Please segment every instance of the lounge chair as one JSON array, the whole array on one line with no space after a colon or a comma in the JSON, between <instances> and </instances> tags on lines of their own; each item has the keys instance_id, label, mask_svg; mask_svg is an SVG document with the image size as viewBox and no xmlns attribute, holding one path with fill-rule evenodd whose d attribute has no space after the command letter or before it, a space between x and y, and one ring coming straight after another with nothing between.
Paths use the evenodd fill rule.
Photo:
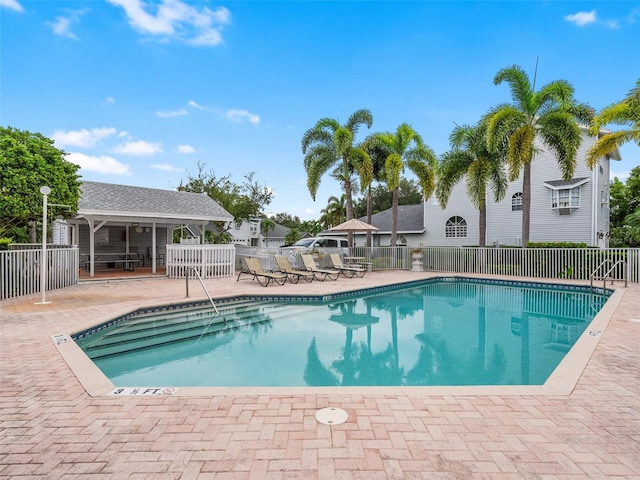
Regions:
<instances>
[{"instance_id":1,"label":"lounge chair","mask_svg":"<svg viewBox=\"0 0 640 480\"><path fill-rule=\"evenodd\" d=\"M262 267L258 258L254 257L242 257L244 267L238 275L237 280L238 282L243 274L252 276L252 280L257 280L260 285L267 287L271 281L283 286L287 279L287 275L280 273L265 271Z\"/></svg>"},{"instance_id":2,"label":"lounge chair","mask_svg":"<svg viewBox=\"0 0 640 480\"><path fill-rule=\"evenodd\" d=\"M367 270L363 267L357 266L345 266L340 255L334 253L329 256L333 267L341 273L347 278L351 278L354 276L363 277Z\"/></svg>"},{"instance_id":3,"label":"lounge chair","mask_svg":"<svg viewBox=\"0 0 640 480\"><path fill-rule=\"evenodd\" d=\"M327 279L332 280L337 280L339 276L339 271L333 270L323 269L318 267L312 255L308 254L300 254L304 265L304 270L308 271L313 273L316 279L323 281Z\"/></svg>"},{"instance_id":4,"label":"lounge chair","mask_svg":"<svg viewBox=\"0 0 640 480\"><path fill-rule=\"evenodd\" d=\"M311 272L304 270L294 269L287 257L275 255L275 259L278 266L277 271L284 274L288 276L288 280L293 283L298 283L301 278L309 282L313 281L315 274Z\"/></svg>"}]
</instances>

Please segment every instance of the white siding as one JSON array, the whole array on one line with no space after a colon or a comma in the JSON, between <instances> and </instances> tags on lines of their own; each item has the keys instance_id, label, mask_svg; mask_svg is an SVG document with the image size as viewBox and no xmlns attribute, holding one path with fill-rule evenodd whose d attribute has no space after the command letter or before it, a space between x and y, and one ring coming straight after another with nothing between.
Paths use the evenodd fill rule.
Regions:
<instances>
[{"instance_id":1,"label":"white siding","mask_svg":"<svg viewBox=\"0 0 640 480\"><path fill-rule=\"evenodd\" d=\"M462 182L453 187L446 209L443 210L438 204L434 204L433 198L428 199L425 204L426 230L422 243L426 246L477 246L479 243L479 217L478 212L472 204L467 195L466 190L466 184ZM445 227L447 220L454 216L459 216L465 219L467 223L467 238L449 238L445 237Z\"/></svg>"},{"instance_id":2,"label":"white siding","mask_svg":"<svg viewBox=\"0 0 640 480\"><path fill-rule=\"evenodd\" d=\"M603 157L592 172L585 163L586 154L595 140L583 129L583 141L578 151L577 162L573 178L584 178L589 179L580 186L580 207L572 210L571 215L563 215L551 206L551 190L543 184L550 181L562 180L562 175L554 155L541 144L536 145L540 150L532 164L531 173L531 220L529 238L530 242L583 242L593 246L598 245L598 231L606 240L609 226L609 160ZM427 233L423 243L427 246L459 246L478 245L478 229L479 213L468 199L464 180L454 187L448 206L444 211L430 199L425 202L425 209ZM502 245L521 245L522 227L522 211L512 211L512 196L518 192L522 192L522 177L513 182L510 182L504 199L498 203L492 201L492 192L489 193L487 204L487 246L498 242ZM468 220L468 239L449 239L444 237L444 227L446 220L455 214ZM603 191L608 202L602 202Z\"/></svg>"}]
</instances>

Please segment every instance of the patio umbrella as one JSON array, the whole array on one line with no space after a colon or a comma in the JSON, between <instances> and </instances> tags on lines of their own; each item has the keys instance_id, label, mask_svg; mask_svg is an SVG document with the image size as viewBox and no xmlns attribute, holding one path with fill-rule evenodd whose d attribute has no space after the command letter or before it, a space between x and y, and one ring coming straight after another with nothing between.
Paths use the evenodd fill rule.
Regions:
<instances>
[{"instance_id":1,"label":"patio umbrella","mask_svg":"<svg viewBox=\"0 0 640 480\"><path fill-rule=\"evenodd\" d=\"M329 229L331 231L373 231L380 230L374 226L364 222L358 219L351 219L336 226Z\"/></svg>"}]
</instances>

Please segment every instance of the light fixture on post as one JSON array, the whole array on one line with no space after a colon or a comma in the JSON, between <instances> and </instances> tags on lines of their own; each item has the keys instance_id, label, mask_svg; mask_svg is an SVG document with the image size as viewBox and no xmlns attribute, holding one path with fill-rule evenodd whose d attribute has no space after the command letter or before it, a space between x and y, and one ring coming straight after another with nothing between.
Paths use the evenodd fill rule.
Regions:
<instances>
[{"instance_id":1,"label":"light fixture on post","mask_svg":"<svg viewBox=\"0 0 640 480\"><path fill-rule=\"evenodd\" d=\"M46 250L47 230L47 205L48 195L52 192L49 186L42 186L39 191L43 196L42 244L41 259L41 267L40 271L41 279L41 301L35 304L45 304L51 302L46 302L46 294L47 256Z\"/></svg>"}]
</instances>

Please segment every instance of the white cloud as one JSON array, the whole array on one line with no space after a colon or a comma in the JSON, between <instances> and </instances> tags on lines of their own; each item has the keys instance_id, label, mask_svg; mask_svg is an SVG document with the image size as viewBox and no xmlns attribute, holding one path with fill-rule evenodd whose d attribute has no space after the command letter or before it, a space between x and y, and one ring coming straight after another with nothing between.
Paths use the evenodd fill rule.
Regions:
<instances>
[{"instance_id":1,"label":"white cloud","mask_svg":"<svg viewBox=\"0 0 640 480\"><path fill-rule=\"evenodd\" d=\"M72 163L80 166L82 170L90 171L107 174L118 175L132 175L132 173L129 166L120 162L112 157L106 156L91 156L75 152L73 152L67 155L66 160Z\"/></svg>"},{"instance_id":2,"label":"white cloud","mask_svg":"<svg viewBox=\"0 0 640 480\"><path fill-rule=\"evenodd\" d=\"M188 154L195 153L196 151L191 145L185 144L181 144L183 145L178 145L177 150L179 153L184 154Z\"/></svg>"},{"instance_id":3,"label":"white cloud","mask_svg":"<svg viewBox=\"0 0 640 480\"><path fill-rule=\"evenodd\" d=\"M73 39L77 39L77 37L71 30L72 24L79 20L81 16L83 16L86 12L85 8L80 10L72 11L71 10L67 16L62 16L56 17L55 21L51 22L46 22L46 24L52 27L53 32L57 35Z\"/></svg>"},{"instance_id":4,"label":"white cloud","mask_svg":"<svg viewBox=\"0 0 640 480\"><path fill-rule=\"evenodd\" d=\"M205 110L206 107L203 106L192 100L189 100L188 102L188 106L194 108L201 110Z\"/></svg>"},{"instance_id":5,"label":"white cloud","mask_svg":"<svg viewBox=\"0 0 640 480\"><path fill-rule=\"evenodd\" d=\"M160 142L154 143L144 141L140 140L141 141L131 141L117 146L113 149L113 153L136 156L148 156L157 154L163 152L162 144Z\"/></svg>"},{"instance_id":6,"label":"white cloud","mask_svg":"<svg viewBox=\"0 0 640 480\"><path fill-rule=\"evenodd\" d=\"M596 12L597 11L593 10L589 12L579 12L574 14L566 15L564 19L581 27L592 23L596 22L597 18L596 17Z\"/></svg>"},{"instance_id":7,"label":"white cloud","mask_svg":"<svg viewBox=\"0 0 640 480\"><path fill-rule=\"evenodd\" d=\"M220 7L213 11L206 7L197 8L179 0L162 0L153 13L146 11L147 5L140 0L106 0L111 4L122 7L127 15L130 25L144 34L166 38L178 39L188 44L199 46L214 46L222 43L222 37L220 32L223 26L229 23L231 15L228 9Z\"/></svg>"},{"instance_id":8,"label":"white cloud","mask_svg":"<svg viewBox=\"0 0 640 480\"><path fill-rule=\"evenodd\" d=\"M110 96L106 98L104 102L106 104L114 104L115 102L115 98Z\"/></svg>"},{"instance_id":9,"label":"white cloud","mask_svg":"<svg viewBox=\"0 0 640 480\"><path fill-rule=\"evenodd\" d=\"M110 128L105 127L101 128L95 128L90 130L84 129L73 131L66 131L56 130L53 135L53 139L58 147L72 146L82 148L93 148L101 140L115 134L118 131L114 128Z\"/></svg>"},{"instance_id":10,"label":"white cloud","mask_svg":"<svg viewBox=\"0 0 640 480\"><path fill-rule=\"evenodd\" d=\"M245 110L235 109L231 109L225 112L225 116L232 121L241 122L247 119L250 123L257 124L260 122L260 117Z\"/></svg>"},{"instance_id":11,"label":"white cloud","mask_svg":"<svg viewBox=\"0 0 640 480\"><path fill-rule=\"evenodd\" d=\"M11 9L20 12L24 11L23 7L22 6L18 1L14 0L0 0L0 7L3 7Z\"/></svg>"},{"instance_id":12,"label":"white cloud","mask_svg":"<svg viewBox=\"0 0 640 480\"><path fill-rule=\"evenodd\" d=\"M179 116L183 116L188 115L188 111L183 108L178 110L172 111L160 111L156 112L156 116L163 118L171 118Z\"/></svg>"},{"instance_id":13,"label":"white cloud","mask_svg":"<svg viewBox=\"0 0 640 480\"><path fill-rule=\"evenodd\" d=\"M158 170L169 172L183 172L186 171L182 168L174 167L169 164L152 164L151 167Z\"/></svg>"}]
</instances>

